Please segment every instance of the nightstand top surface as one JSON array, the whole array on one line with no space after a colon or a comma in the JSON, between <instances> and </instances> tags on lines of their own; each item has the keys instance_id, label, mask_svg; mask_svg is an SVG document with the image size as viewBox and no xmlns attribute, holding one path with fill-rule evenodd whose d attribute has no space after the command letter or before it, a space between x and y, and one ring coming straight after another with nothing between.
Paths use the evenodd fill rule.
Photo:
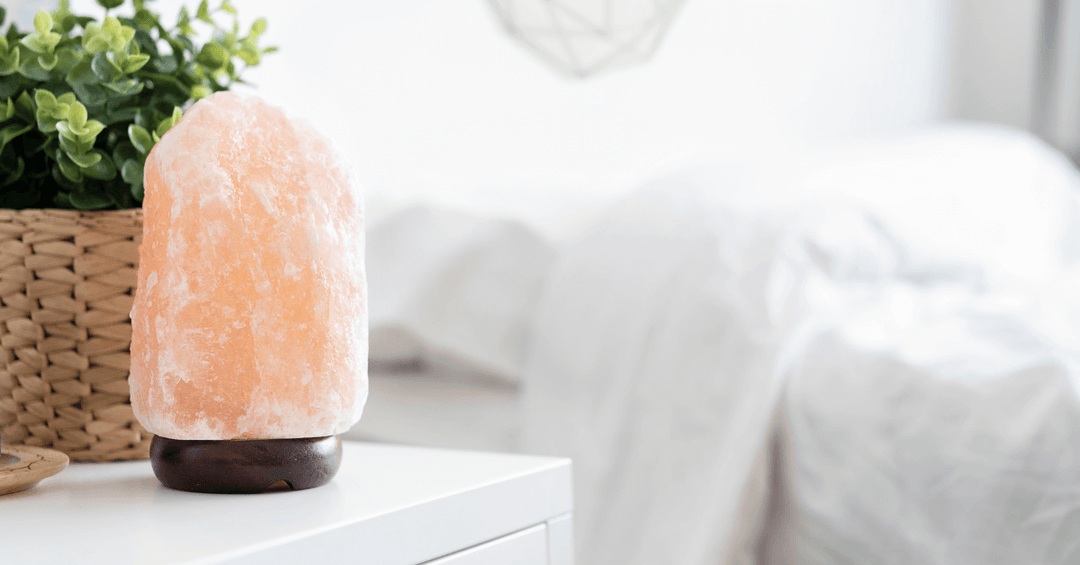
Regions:
<instances>
[{"instance_id":1,"label":"nightstand top surface","mask_svg":"<svg viewBox=\"0 0 1080 565\"><path fill-rule=\"evenodd\" d=\"M0 556L9 563L232 563L367 563L412 565L519 530L572 511L570 460L529 456L470 452L345 441L343 464L330 484L310 490L252 495L216 495L174 491L159 485L147 461L74 465L27 491L0 497Z\"/></svg>"}]
</instances>

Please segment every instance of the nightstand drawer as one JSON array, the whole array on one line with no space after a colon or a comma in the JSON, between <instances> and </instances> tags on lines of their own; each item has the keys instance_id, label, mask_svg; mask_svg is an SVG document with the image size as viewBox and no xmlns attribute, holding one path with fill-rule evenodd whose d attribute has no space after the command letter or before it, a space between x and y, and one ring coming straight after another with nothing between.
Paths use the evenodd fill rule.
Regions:
<instances>
[{"instance_id":1,"label":"nightstand drawer","mask_svg":"<svg viewBox=\"0 0 1080 565\"><path fill-rule=\"evenodd\" d=\"M429 562L423 565L548 565L548 547L547 524L541 524Z\"/></svg>"}]
</instances>

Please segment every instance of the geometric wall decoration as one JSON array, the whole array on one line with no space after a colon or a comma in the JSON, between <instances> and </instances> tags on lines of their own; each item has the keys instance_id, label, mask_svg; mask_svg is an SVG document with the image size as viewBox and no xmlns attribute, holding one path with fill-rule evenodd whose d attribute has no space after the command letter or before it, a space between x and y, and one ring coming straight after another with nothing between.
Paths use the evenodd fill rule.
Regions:
<instances>
[{"instance_id":1,"label":"geometric wall decoration","mask_svg":"<svg viewBox=\"0 0 1080 565\"><path fill-rule=\"evenodd\" d=\"M655 51L674 17L685 0L487 0L508 33L554 67L574 77L585 78L606 71L638 64L648 59Z\"/></svg>"}]
</instances>

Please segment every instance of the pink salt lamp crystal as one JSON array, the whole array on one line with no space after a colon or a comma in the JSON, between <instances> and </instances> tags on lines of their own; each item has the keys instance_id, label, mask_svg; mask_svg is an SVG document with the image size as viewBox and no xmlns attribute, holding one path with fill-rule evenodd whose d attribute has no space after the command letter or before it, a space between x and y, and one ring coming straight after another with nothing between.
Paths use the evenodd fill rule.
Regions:
<instances>
[{"instance_id":1,"label":"pink salt lamp crystal","mask_svg":"<svg viewBox=\"0 0 1080 565\"><path fill-rule=\"evenodd\" d=\"M132 321L130 389L136 418L152 433L179 440L213 440L323 437L344 432L359 420L367 395L367 314L362 195L359 186L329 141L304 122L289 119L281 110L255 98L222 91L196 103L150 152L145 168L144 231Z\"/></svg>"}]
</instances>

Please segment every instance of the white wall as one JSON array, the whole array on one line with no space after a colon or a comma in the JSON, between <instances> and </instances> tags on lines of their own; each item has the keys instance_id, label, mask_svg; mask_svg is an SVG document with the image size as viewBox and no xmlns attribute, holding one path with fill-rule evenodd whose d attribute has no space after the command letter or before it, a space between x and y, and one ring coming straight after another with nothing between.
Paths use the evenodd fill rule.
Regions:
<instances>
[{"instance_id":1,"label":"white wall","mask_svg":"<svg viewBox=\"0 0 1080 565\"><path fill-rule=\"evenodd\" d=\"M1058 87L1055 93L1055 127L1053 131L1054 141L1069 154L1075 158L1080 156L1080 0L1063 0L1059 26L1059 63Z\"/></svg>"},{"instance_id":2,"label":"white wall","mask_svg":"<svg viewBox=\"0 0 1080 565\"><path fill-rule=\"evenodd\" d=\"M1036 66L1040 0L953 0L948 87L948 114L950 118L995 122L1026 129L1031 125Z\"/></svg>"},{"instance_id":3,"label":"white wall","mask_svg":"<svg viewBox=\"0 0 1080 565\"><path fill-rule=\"evenodd\" d=\"M951 46L947 116L951 118L1001 123L1024 129L1033 129L1037 63L1039 52L1041 13L1044 0L952 0L954 4L951 28ZM1051 101L1050 128L1046 139L1074 158L1080 156L1080 0L1061 0L1058 24L1058 67Z\"/></svg>"},{"instance_id":4,"label":"white wall","mask_svg":"<svg viewBox=\"0 0 1080 565\"><path fill-rule=\"evenodd\" d=\"M339 142L355 161L368 188L376 212L413 199L432 198L468 207L512 208L547 217L573 215L554 194L571 194L584 205L671 163L711 150L734 154L761 150L782 155L786 146L892 131L939 118L945 114L945 70L949 11L947 0L688 0L653 60L646 65L579 83L556 74L503 34L484 0L233 0L246 22L261 14L269 20L268 40L282 48L249 76L263 96L310 120ZM180 1L159 0L154 5L173 14Z\"/></svg>"}]
</instances>

